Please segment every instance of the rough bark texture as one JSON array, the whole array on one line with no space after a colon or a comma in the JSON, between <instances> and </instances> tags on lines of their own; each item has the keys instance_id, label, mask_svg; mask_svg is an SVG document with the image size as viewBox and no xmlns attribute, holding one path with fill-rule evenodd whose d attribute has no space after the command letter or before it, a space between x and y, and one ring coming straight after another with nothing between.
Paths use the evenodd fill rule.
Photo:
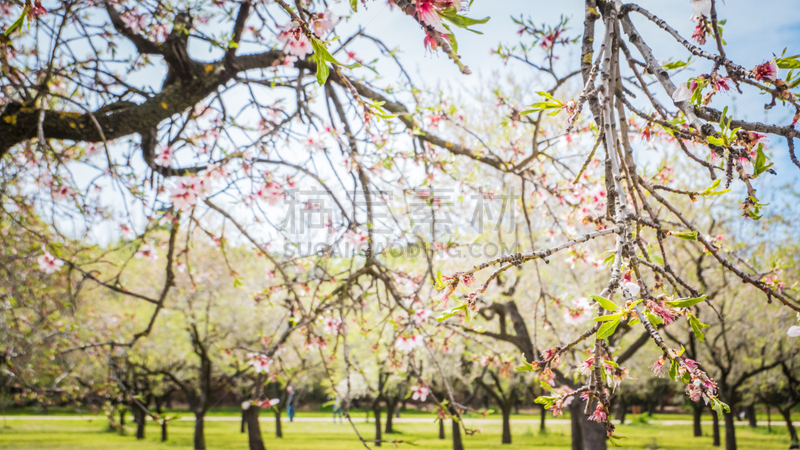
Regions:
<instances>
[{"instance_id":1,"label":"rough bark texture","mask_svg":"<svg viewBox=\"0 0 800 450\"><path fill-rule=\"evenodd\" d=\"M452 419L452 428L451 426L452 434L453 450L464 450L460 430L460 426L458 422Z\"/></svg>"},{"instance_id":2,"label":"rough bark texture","mask_svg":"<svg viewBox=\"0 0 800 450\"><path fill-rule=\"evenodd\" d=\"M800 448L800 442L798 439L797 431L792 422L791 417L791 409L781 409L780 411L786 423L788 431L790 435L792 446L791 448Z\"/></svg>"},{"instance_id":3,"label":"rough bark texture","mask_svg":"<svg viewBox=\"0 0 800 450\"><path fill-rule=\"evenodd\" d=\"M146 419L144 411L140 407L136 406L134 411L135 413L135 420L137 427L136 436L137 440L145 439L145 433Z\"/></svg>"},{"instance_id":4,"label":"rough bark texture","mask_svg":"<svg viewBox=\"0 0 800 450\"><path fill-rule=\"evenodd\" d=\"M381 422L381 411L379 402L375 402L373 406L373 413L375 421L375 446L381 446L382 435Z\"/></svg>"},{"instance_id":5,"label":"rough bark texture","mask_svg":"<svg viewBox=\"0 0 800 450\"><path fill-rule=\"evenodd\" d=\"M204 425L204 413L195 413L194 441L194 450L205 450Z\"/></svg>"},{"instance_id":6,"label":"rough bark texture","mask_svg":"<svg viewBox=\"0 0 800 450\"><path fill-rule=\"evenodd\" d=\"M395 408L396 410L397 400L393 397L387 397L386 401L387 409L387 418L385 428L385 433L389 434L390 433L394 433L393 426L393 419Z\"/></svg>"},{"instance_id":7,"label":"rough bark texture","mask_svg":"<svg viewBox=\"0 0 800 450\"><path fill-rule=\"evenodd\" d=\"M752 404L746 407L746 413L748 420L749 425L752 429L757 427L757 420L756 415L755 406L756 405Z\"/></svg>"},{"instance_id":8,"label":"rough bark texture","mask_svg":"<svg viewBox=\"0 0 800 450\"><path fill-rule=\"evenodd\" d=\"M618 420L618 424L624 424L626 415L627 405L623 398L619 396L616 401L615 416Z\"/></svg>"},{"instance_id":9,"label":"rough bark texture","mask_svg":"<svg viewBox=\"0 0 800 450\"><path fill-rule=\"evenodd\" d=\"M545 432L546 428L546 410L544 405L540 405L541 410L540 413L540 432Z\"/></svg>"},{"instance_id":10,"label":"rough bark texture","mask_svg":"<svg viewBox=\"0 0 800 450\"><path fill-rule=\"evenodd\" d=\"M581 418L583 415L582 407L577 402L573 401L569 407L570 408L571 426L571 440L572 450L583 450L583 432L581 424Z\"/></svg>"},{"instance_id":11,"label":"rough bark texture","mask_svg":"<svg viewBox=\"0 0 800 450\"><path fill-rule=\"evenodd\" d=\"M724 413L725 428L725 432L726 450L736 450L737 446L735 432L735 418L733 412Z\"/></svg>"},{"instance_id":12,"label":"rough bark texture","mask_svg":"<svg viewBox=\"0 0 800 450\"><path fill-rule=\"evenodd\" d=\"M695 437L702 437L702 427L701 423L702 419L702 412L704 408L703 404L698 402L693 405L693 431Z\"/></svg>"},{"instance_id":13,"label":"rough bark texture","mask_svg":"<svg viewBox=\"0 0 800 450\"><path fill-rule=\"evenodd\" d=\"M502 444L512 444L512 439L510 425L510 416L511 410L510 406L506 406L502 408Z\"/></svg>"},{"instance_id":14,"label":"rough bark texture","mask_svg":"<svg viewBox=\"0 0 800 450\"><path fill-rule=\"evenodd\" d=\"M587 416L581 412L580 415L583 437L584 450L607 450L606 438L607 440L605 424L588 420Z\"/></svg>"},{"instance_id":15,"label":"rough bark texture","mask_svg":"<svg viewBox=\"0 0 800 450\"><path fill-rule=\"evenodd\" d=\"M257 405L252 405L247 409L243 411L243 417L247 423L248 435L248 441L250 450L265 450L265 448L261 434L259 419L259 413L260 409Z\"/></svg>"}]
</instances>

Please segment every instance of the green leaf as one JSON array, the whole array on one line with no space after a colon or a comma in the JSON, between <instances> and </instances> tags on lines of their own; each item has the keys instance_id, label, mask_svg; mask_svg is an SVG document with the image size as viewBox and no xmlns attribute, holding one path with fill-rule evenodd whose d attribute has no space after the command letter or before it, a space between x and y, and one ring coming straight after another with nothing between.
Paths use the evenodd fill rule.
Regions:
<instances>
[{"instance_id":1,"label":"green leaf","mask_svg":"<svg viewBox=\"0 0 800 450\"><path fill-rule=\"evenodd\" d=\"M5 36L9 36L12 32L21 27L24 23L24 21L27 16L28 8L27 5L23 7L22 12L18 18L8 27L4 33Z\"/></svg>"},{"instance_id":2,"label":"green leaf","mask_svg":"<svg viewBox=\"0 0 800 450\"><path fill-rule=\"evenodd\" d=\"M671 364L669 372L669 377L672 379L677 381L676 379L678 372L679 365L678 364L675 360L671 360Z\"/></svg>"},{"instance_id":3,"label":"green leaf","mask_svg":"<svg viewBox=\"0 0 800 450\"><path fill-rule=\"evenodd\" d=\"M621 318L622 317L622 313L617 313L619 314L613 314L596 317L593 320L596 322L604 322L612 320Z\"/></svg>"},{"instance_id":4,"label":"green leaf","mask_svg":"<svg viewBox=\"0 0 800 450\"><path fill-rule=\"evenodd\" d=\"M704 301L707 298L707 294L697 298L686 298L673 301L664 302L667 306L679 308L684 308L692 306Z\"/></svg>"},{"instance_id":5,"label":"green leaf","mask_svg":"<svg viewBox=\"0 0 800 450\"><path fill-rule=\"evenodd\" d=\"M357 12L358 8L358 0L350 0L350 6L353 12Z\"/></svg>"},{"instance_id":6,"label":"green leaf","mask_svg":"<svg viewBox=\"0 0 800 450\"><path fill-rule=\"evenodd\" d=\"M446 286L444 283L442 274L441 270L437 270L436 276L435 281L436 279L436 286L435 284L436 289L440 291L444 289Z\"/></svg>"},{"instance_id":7,"label":"green leaf","mask_svg":"<svg viewBox=\"0 0 800 450\"><path fill-rule=\"evenodd\" d=\"M646 318L654 325L658 325L663 323L663 320L659 317L652 314L651 312L647 311L645 314Z\"/></svg>"},{"instance_id":8,"label":"green leaf","mask_svg":"<svg viewBox=\"0 0 800 450\"><path fill-rule=\"evenodd\" d=\"M323 85L326 81L329 75L329 69L327 65L327 61L338 66L346 67L352 69L360 66L360 64L356 63L349 65L344 64L336 60L327 49L323 41L311 36L310 39L314 53L312 56L317 65L317 72L316 77L319 84Z\"/></svg>"},{"instance_id":9,"label":"green leaf","mask_svg":"<svg viewBox=\"0 0 800 450\"><path fill-rule=\"evenodd\" d=\"M449 7L440 11L439 15L446 20L456 26L478 34L483 34L481 32L467 28L474 25L484 24L490 20L490 17L486 17L482 19L475 19L460 15L459 14L455 7Z\"/></svg>"},{"instance_id":10,"label":"green leaf","mask_svg":"<svg viewBox=\"0 0 800 450\"><path fill-rule=\"evenodd\" d=\"M671 233L671 235L682 239L688 240L697 241L697 237L698 235L697 231L694 231L690 232L675 232Z\"/></svg>"},{"instance_id":11,"label":"green leaf","mask_svg":"<svg viewBox=\"0 0 800 450\"><path fill-rule=\"evenodd\" d=\"M598 302L604 309L612 311L621 311L622 308L610 300L600 296L596 295L592 295L591 298Z\"/></svg>"},{"instance_id":12,"label":"green leaf","mask_svg":"<svg viewBox=\"0 0 800 450\"><path fill-rule=\"evenodd\" d=\"M620 317L612 321L604 323L599 329L597 333L597 338L602 339L606 338L612 335L620 323Z\"/></svg>"},{"instance_id":13,"label":"green leaf","mask_svg":"<svg viewBox=\"0 0 800 450\"><path fill-rule=\"evenodd\" d=\"M700 342L705 342L704 335L702 331L703 328L709 328L710 326L706 324L701 323L697 317L690 313L688 317L691 327L695 335Z\"/></svg>"},{"instance_id":14,"label":"green leaf","mask_svg":"<svg viewBox=\"0 0 800 450\"><path fill-rule=\"evenodd\" d=\"M641 321L637 318L632 318L627 322L629 326L633 326L639 324L640 322Z\"/></svg>"},{"instance_id":15,"label":"green leaf","mask_svg":"<svg viewBox=\"0 0 800 450\"><path fill-rule=\"evenodd\" d=\"M440 322L441 322L450 318L457 315L461 311L468 315L467 310L468 305L465 303L454 307L449 310L442 313L435 319Z\"/></svg>"}]
</instances>

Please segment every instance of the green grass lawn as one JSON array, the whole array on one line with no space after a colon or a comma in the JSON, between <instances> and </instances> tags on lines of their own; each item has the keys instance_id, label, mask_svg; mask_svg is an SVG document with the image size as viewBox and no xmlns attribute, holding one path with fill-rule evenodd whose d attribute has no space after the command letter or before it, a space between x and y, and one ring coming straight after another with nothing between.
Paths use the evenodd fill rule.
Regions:
<instances>
[{"instance_id":1,"label":"green grass lawn","mask_svg":"<svg viewBox=\"0 0 800 450\"><path fill-rule=\"evenodd\" d=\"M136 441L132 424L128 424L125 435L107 431L107 422L103 416L84 416L94 420L22 420L10 414L4 419L0 418L0 449L192 449L193 421L174 421L169 424L169 441L160 443L160 426L155 423L148 423L146 440ZM564 449L570 448L569 425L565 423L550 423L546 434L539 434L535 416L512 416L513 445L505 446L500 445L501 424L474 419L469 421L470 426L482 430L478 434L464 437L465 449L511 448ZM268 449L294 450L307 449L362 449L350 425L334 425L329 422L290 422L284 416L283 425L284 439L275 439L273 415L261 414L268 420L261 423L265 443ZM704 437L693 438L690 425L665 426L641 422L634 419L630 424L618 426L618 434L628 437L623 442L623 449L711 449L711 426L704 426ZM448 425L447 430L448 440L438 440L438 425L432 423L396 423L397 433L384 435L384 439L407 441L415 445L400 445L400 448L443 449L451 448ZM789 441L785 428L775 424L770 434L764 426L757 428L737 427L737 437L740 449L788 449ZM206 421L206 440L208 449L247 449L247 435L240 434L238 421ZM374 424L364 422L355 424L365 438L373 437ZM667 420L691 420L687 415L664 415ZM312 415L307 412L303 412L304 418ZM220 416L226 411L215 411ZM394 448L386 443L384 448ZM313 416L324 415L316 412Z\"/></svg>"}]
</instances>

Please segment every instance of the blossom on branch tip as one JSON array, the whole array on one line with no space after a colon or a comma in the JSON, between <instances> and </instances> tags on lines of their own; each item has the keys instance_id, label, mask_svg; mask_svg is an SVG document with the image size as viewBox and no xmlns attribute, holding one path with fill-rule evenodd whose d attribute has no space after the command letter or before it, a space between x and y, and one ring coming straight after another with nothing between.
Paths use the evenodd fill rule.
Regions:
<instances>
[{"instance_id":1,"label":"blossom on branch tip","mask_svg":"<svg viewBox=\"0 0 800 450\"><path fill-rule=\"evenodd\" d=\"M430 391L428 387L423 385L419 386L415 385L410 388L413 393L412 396L412 400L418 400L424 402L429 394Z\"/></svg>"},{"instance_id":2,"label":"blossom on branch tip","mask_svg":"<svg viewBox=\"0 0 800 450\"><path fill-rule=\"evenodd\" d=\"M134 256L138 259L147 259L151 261L151 262L155 262L158 258L158 254L153 246L148 244L143 244L139 249Z\"/></svg>"},{"instance_id":3,"label":"blossom on branch tip","mask_svg":"<svg viewBox=\"0 0 800 450\"><path fill-rule=\"evenodd\" d=\"M47 274L51 274L56 272L60 270L63 265L63 261L55 257L45 250L44 254L38 257L37 261L39 265L39 270Z\"/></svg>"},{"instance_id":4,"label":"blossom on branch tip","mask_svg":"<svg viewBox=\"0 0 800 450\"><path fill-rule=\"evenodd\" d=\"M679 85L679 87L673 92L672 97L673 101L678 102L688 101L693 95L693 91L688 88L685 83Z\"/></svg>"},{"instance_id":5,"label":"blossom on branch tip","mask_svg":"<svg viewBox=\"0 0 800 450\"><path fill-rule=\"evenodd\" d=\"M339 23L339 17L334 14L330 9L326 9L324 13L316 15L316 18L312 20L310 28L314 33L317 36L321 38L325 35L332 31L335 26Z\"/></svg>"},{"instance_id":6,"label":"blossom on branch tip","mask_svg":"<svg viewBox=\"0 0 800 450\"><path fill-rule=\"evenodd\" d=\"M604 408L602 404L598 404L594 412L589 418L589 420L599 422L605 422L607 416L605 412Z\"/></svg>"},{"instance_id":7,"label":"blossom on branch tip","mask_svg":"<svg viewBox=\"0 0 800 450\"><path fill-rule=\"evenodd\" d=\"M416 10L417 8L417 16L420 22L431 27L436 31L443 34L447 34L449 33L442 23L435 6L433 0L417 0Z\"/></svg>"},{"instance_id":8,"label":"blossom on branch tip","mask_svg":"<svg viewBox=\"0 0 800 450\"><path fill-rule=\"evenodd\" d=\"M710 16L711 12L711 0L691 0L693 12L695 16Z\"/></svg>"},{"instance_id":9,"label":"blossom on branch tip","mask_svg":"<svg viewBox=\"0 0 800 450\"><path fill-rule=\"evenodd\" d=\"M253 366L256 373L268 372L270 367L272 363L272 359L265 355L257 353L248 353L247 356L250 359L249 364Z\"/></svg>"},{"instance_id":10,"label":"blossom on branch tip","mask_svg":"<svg viewBox=\"0 0 800 450\"><path fill-rule=\"evenodd\" d=\"M790 337L800 337L800 326L791 326L787 331L787 335Z\"/></svg>"},{"instance_id":11,"label":"blossom on branch tip","mask_svg":"<svg viewBox=\"0 0 800 450\"><path fill-rule=\"evenodd\" d=\"M757 66L753 69L753 74L756 80L760 81L765 80L772 82L776 81L778 74L778 67L776 62L773 58L773 60L764 63Z\"/></svg>"}]
</instances>

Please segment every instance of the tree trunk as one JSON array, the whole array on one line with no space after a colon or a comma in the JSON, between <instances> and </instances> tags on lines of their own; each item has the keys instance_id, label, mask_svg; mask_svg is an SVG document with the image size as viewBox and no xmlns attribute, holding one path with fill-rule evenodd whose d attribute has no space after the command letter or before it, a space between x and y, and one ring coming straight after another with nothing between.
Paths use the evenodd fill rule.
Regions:
<instances>
[{"instance_id":1,"label":"tree trunk","mask_svg":"<svg viewBox=\"0 0 800 450\"><path fill-rule=\"evenodd\" d=\"M251 404L249 408L243 411L243 416L247 423L249 450L265 450L265 448L261 434L259 420L259 414L260 408L254 404Z\"/></svg>"},{"instance_id":2,"label":"tree trunk","mask_svg":"<svg viewBox=\"0 0 800 450\"><path fill-rule=\"evenodd\" d=\"M751 404L746 407L746 414L748 418L750 428L756 428L757 426L757 422L755 406L754 404Z\"/></svg>"},{"instance_id":3,"label":"tree trunk","mask_svg":"<svg viewBox=\"0 0 800 450\"><path fill-rule=\"evenodd\" d=\"M245 411L246 410L242 410L240 428L240 433L245 433L246 428Z\"/></svg>"},{"instance_id":4,"label":"tree trunk","mask_svg":"<svg viewBox=\"0 0 800 450\"><path fill-rule=\"evenodd\" d=\"M584 450L583 441L583 432L581 420L583 413L580 403L574 399L569 407L571 420L571 436L572 450Z\"/></svg>"},{"instance_id":5,"label":"tree trunk","mask_svg":"<svg viewBox=\"0 0 800 450\"><path fill-rule=\"evenodd\" d=\"M196 411L195 416L194 441L194 450L205 450L204 425L204 413L197 413Z\"/></svg>"},{"instance_id":6,"label":"tree trunk","mask_svg":"<svg viewBox=\"0 0 800 450\"><path fill-rule=\"evenodd\" d=\"M782 409L778 409L784 418L790 436L792 448L798 448L798 443L799 444L797 432L792 422L791 415L791 408L786 408Z\"/></svg>"},{"instance_id":7,"label":"tree trunk","mask_svg":"<svg viewBox=\"0 0 800 450\"><path fill-rule=\"evenodd\" d=\"M502 444L511 444L512 442L511 432L510 425L510 418L511 408L509 404L505 406L501 406L502 418Z\"/></svg>"},{"instance_id":8,"label":"tree trunk","mask_svg":"<svg viewBox=\"0 0 800 450\"><path fill-rule=\"evenodd\" d=\"M617 398L615 415L618 420L618 424L624 424L626 415L627 405L623 398L619 395Z\"/></svg>"},{"instance_id":9,"label":"tree trunk","mask_svg":"<svg viewBox=\"0 0 800 450\"><path fill-rule=\"evenodd\" d=\"M540 406L541 407L540 418L540 433L544 433L546 430L546 411L545 407L542 403Z\"/></svg>"},{"instance_id":10,"label":"tree trunk","mask_svg":"<svg viewBox=\"0 0 800 450\"><path fill-rule=\"evenodd\" d=\"M607 445L606 441L607 435L605 424L588 420L588 417L581 411L579 414L581 421L583 437L583 450L607 450Z\"/></svg>"},{"instance_id":11,"label":"tree trunk","mask_svg":"<svg viewBox=\"0 0 800 450\"><path fill-rule=\"evenodd\" d=\"M162 419L161 422L161 440L162 442L166 442L168 438L168 424L166 420Z\"/></svg>"},{"instance_id":12,"label":"tree trunk","mask_svg":"<svg viewBox=\"0 0 800 450\"><path fill-rule=\"evenodd\" d=\"M387 419L385 427L385 433L389 434L390 433L394 433L393 426L393 417L395 408L397 403L396 399L392 400L391 401L388 397L386 401L387 409Z\"/></svg>"},{"instance_id":13,"label":"tree trunk","mask_svg":"<svg viewBox=\"0 0 800 450\"><path fill-rule=\"evenodd\" d=\"M137 440L145 439L145 433L146 419L144 411L137 405L134 410L135 416L135 420L137 427L136 436Z\"/></svg>"},{"instance_id":14,"label":"tree trunk","mask_svg":"<svg viewBox=\"0 0 800 450\"><path fill-rule=\"evenodd\" d=\"M119 412L119 419L120 427L124 428L125 424L125 417L127 410L128 409L121 409Z\"/></svg>"},{"instance_id":15,"label":"tree trunk","mask_svg":"<svg viewBox=\"0 0 800 450\"><path fill-rule=\"evenodd\" d=\"M452 428L451 426L452 434L453 450L464 450L463 444L461 439L460 426L459 422L456 420L452 420Z\"/></svg>"},{"instance_id":16,"label":"tree trunk","mask_svg":"<svg viewBox=\"0 0 800 450\"><path fill-rule=\"evenodd\" d=\"M771 409L769 404L766 405L767 419L768 431L770 432L772 431L771 424Z\"/></svg>"},{"instance_id":17,"label":"tree trunk","mask_svg":"<svg viewBox=\"0 0 800 450\"><path fill-rule=\"evenodd\" d=\"M713 446L717 447L721 446L720 433L719 417L716 411L712 410L713 426Z\"/></svg>"},{"instance_id":18,"label":"tree trunk","mask_svg":"<svg viewBox=\"0 0 800 450\"><path fill-rule=\"evenodd\" d=\"M381 446L382 435L381 424L381 413L380 404L377 400L373 405L373 413L375 421L375 446Z\"/></svg>"},{"instance_id":19,"label":"tree trunk","mask_svg":"<svg viewBox=\"0 0 800 450\"><path fill-rule=\"evenodd\" d=\"M723 413L724 417L725 425L726 446L726 450L737 450L736 438L735 433L735 418L733 412Z\"/></svg>"},{"instance_id":20,"label":"tree trunk","mask_svg":"<svg viewBox=\"0 0 800 450\"><path fill-rule=\"evenodd\" d=\"M702 437L702 412L705 406L701 403L693 403L693 431L695 437Z\"/></svg>"},{"instance_id":21,"label":"tree trunk","mask_svg":"<svg viewBox=\"0 0 800 450\"><path fill-rule=\"evenodd\" d=\"M281 417L282 413L280 409L277 409L274 414L275 414L275 418L276 436L278 438L282 438L282 426Z\"/></svg>"},{"instance_id":22,"label":"tree trunk","mask_svg":"<svg viewBox=\"0 0 800 450\"><path fill-rule=\"evenodd\" d=\"M444 440L446 438L445 433L444 419L441 420L439 420L439 438L440 440Z\"/></svg>"}]
</instances>

